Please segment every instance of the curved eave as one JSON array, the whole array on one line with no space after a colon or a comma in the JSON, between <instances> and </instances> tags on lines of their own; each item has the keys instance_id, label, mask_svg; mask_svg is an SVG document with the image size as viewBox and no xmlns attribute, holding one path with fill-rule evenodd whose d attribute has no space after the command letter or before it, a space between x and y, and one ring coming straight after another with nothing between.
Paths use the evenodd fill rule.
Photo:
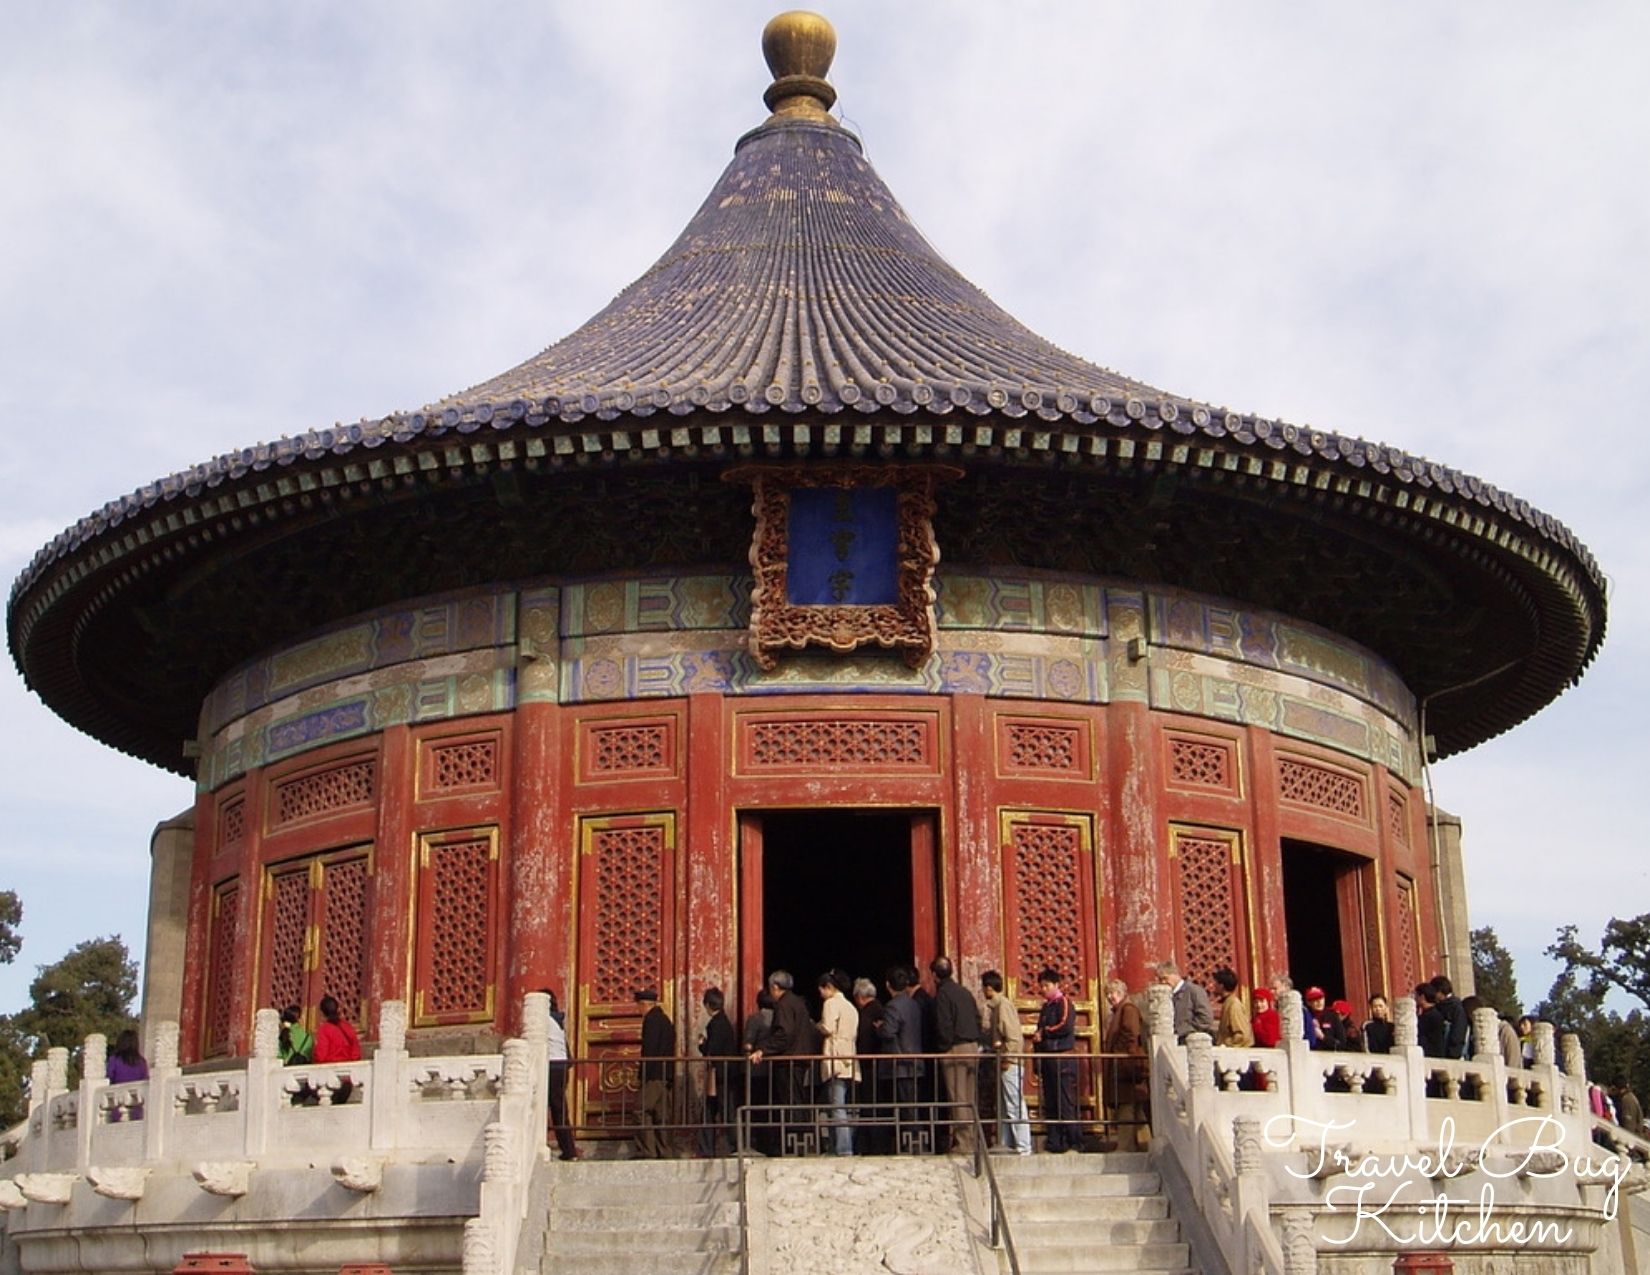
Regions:
<instances>
[{"instance_id":1,"label":"curved eave","mask_svg":"<svg viewBox=\"0 0 1650 1275\"><path fill-rule=\"evenodd\" d=\"M79 640L95 617L120 606L123 593L157 573L178 577L209 572L215 556L256 538L278 537L316 518L417 486L428 500L444 487L513 468L539 472L757 457L946 457L1065 469L1176 474L1189 490L1240 492L1300 519L1332 516L1358 525L1362 537L1416 552L1470 561L1473 571L1503 579L1511 602L1530 614L1531 649L1484 653L1482 673L1514 660L1513 667L1472 690L1438 694L1428 718L1442 756L1468 748L1521 722L1554 698L1590 664L1605 635L1605 585L1593 557L1562 524L1488 483L1393 448L1169 399L1078 404L983 401L960 389L920 401L863 397L851 406L694 403L486 403L320 431L227 455L143 489L75 525L43 549L13 585L8 612L8 642L27 683L67 720L105 742L172 770L186 772L177 730L166 731L98 695ZM1405 672L1403 652L1377 651ZM199 702L177 707L191 717Z\"/></svg>"}]
</instances>

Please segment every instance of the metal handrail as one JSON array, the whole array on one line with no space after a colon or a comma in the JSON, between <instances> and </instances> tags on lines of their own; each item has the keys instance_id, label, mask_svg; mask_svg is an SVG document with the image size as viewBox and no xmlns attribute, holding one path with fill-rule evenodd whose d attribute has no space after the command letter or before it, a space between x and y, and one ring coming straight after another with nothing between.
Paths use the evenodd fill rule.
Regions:
<instances>
[{"instance_id":1,"label":"metal handrail","mask_svg":"<svg viewBox=\"0 0 1650 1275\"><path fill-rule=\"evenodd\" d=\"M977 1107L968 1106L974 1128L974 1171L976 1179L983 1177L987 1185L991 1248L1001 1249L1006 1253L1012 1275L1021 1275L1017 1253L1000 1190L985 1144L985 1132Z\"/></svg>"}]
</instances>

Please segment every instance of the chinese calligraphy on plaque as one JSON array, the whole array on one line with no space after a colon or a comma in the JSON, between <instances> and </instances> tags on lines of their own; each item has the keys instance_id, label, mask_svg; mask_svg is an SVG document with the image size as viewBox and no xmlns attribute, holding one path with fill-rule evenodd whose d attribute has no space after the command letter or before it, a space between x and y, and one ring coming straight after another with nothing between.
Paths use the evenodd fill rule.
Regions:
<instances>
[{"instance_id":1,"label":"chinese calligraphy on plaque","mask_svg":"<svg viewBox=\"0 0 1650 1275\"><path fill-rule=\"evenodd\" d=\"M895 488L887 487L797 488L791 491L787 541L787 600L794 605L886 605L897 601L898 508Z\"/></svg>"}]
</instances>

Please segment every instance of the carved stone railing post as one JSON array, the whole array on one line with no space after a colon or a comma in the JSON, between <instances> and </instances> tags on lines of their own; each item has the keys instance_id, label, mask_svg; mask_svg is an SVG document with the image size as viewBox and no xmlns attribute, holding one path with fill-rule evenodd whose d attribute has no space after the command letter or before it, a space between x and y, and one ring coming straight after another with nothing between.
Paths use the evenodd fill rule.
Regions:
<instances>
[{"instance_id":1,"label":"carved stone railing post","mask_svg":"<svg viewBox=\"0 0 1650 1275\"><path fill-rule=\"evenodd\" d=\"M174 1021L162 1021L154 1024L148 1050L149 1070L149 1099L145 1106L145 1158L151 1162L165 1157L172 1126L177 1117L172 1091L179 1069L179 1025Z\"/></svg>"},{"instance_id":2,"label":"carved stone railing post","mask_svg":"<svg viewBox=\"0 0 1650 1275\"><path fill-rule=\"evenodd\" d=\"M368 1095L370 1118L369 1144L375 1149L385 1149L396 1146L404 1134L404 1125L413 1118L407 1081L408 1055L406 1048L407 1006L402 1000L387 1000L379 1003L378 1042L371 1065L372 1071Z\"/></svg>"},{"instance_id":3,"label":"carved stone railing post","mask_svg":"<svg viewBox=\"0 0 1650 1275\"><path fill-rule=\"evenodd\" d=\"M1213 1039L1206 1033L1196 1032L1189 1035L1186 1042L1189 1087L1194 1091L1207 1091L1214 1087Z\"/></svg>"},{"instance_id":4,"label":"carved stone railing post","mask_svg":"<svg viewBox=\"0 0 1650 1275\"><path fill-rule=\"evenodd\" d=\"M1562 1062L1562 1069L1567 1076L1578 1082L1585 1083L1587 1077L1584 1054L1579 1035L1572 1033L1564 1033L1560 1039L1560 1046Z\"/></svg>"},{"instance_id":5,"label":"carved stone railing post","mask_svg":"<svg viewBox=\"0 0 1650 1275\"><path fill-rule=\"evenodd\" d=\"M502 1048L501 1081L501 1092L510 1095L529 1095L531 1090L530 1047L525 1040L511 1038L504 1042Z\"/></svg>"},{"instance_id":6,"label":"carved stone railing post","mask_svg":"<svg viewBox=\"0 0 1650 1275\"><path fill-rule=\"evenodd\" d=\"M1234 1172L1240 1176L1262 1172L1264 1167L1264 1151L1260 1120L1254 1117L1238 1117L1233 1120L1234 1154Z\"/></svg>"},{"instance_id":7,"label":"carved stone railing post","mask_svg":"<svg viewBox=\"0 0 1650 1275\"><path fill-rule=\"evenodd\" d=\"M77 1125L77 1171L84 1175L90 1163L93 1137L98 1127L98 1109L102 1091L107 1087L107 1037L100 1033L93 1033L84 1038L82 1054L82 1072L79 1090L79 1113Z\"/></svg>"},{"instance_id":8,"label":"carved stone railing post","mask_svg":"<svg viewBox=\"0 0 1650 1275\"><path fill-rule=\"evenodd\" d=\"M1418 1046L1418 1016L1415 1002L1412 996L1405 995L1396 997L1392 1003L1394 1014L1394 1043L1396 1047L1405 1048Z\"/></svg>"},{"instance_id":9,"label":"carved stone railing post","mask_svg":"<svg viewBox=\"0 0 1650 1275\"><path fill-rule=\"evenodd\" d=\"M93 1033L85 1037L82 1060L82 1079L107 1080L107 1037L100 1033Z\"/></svg>"},{"instance_id":10,"label":"carved stone railing post","mask_svg":"<svg viewBox=\"0 0 1650 1275\"><path fill-rule=\"evenodd\" d=\"M1316 1275L1317 1267L1316 1252L1312 1237L1312 1213L1307 1209L1294 1209L1286 1213L1283 1220L1283 1235L1284 1269L1287 1275Z\"/></svg>"},{"instance_id":11,"label":"carved stone railing post","mask_svg":"<svg viewBox=\"0 0 1650 1275\"><path fill-rule=\"evenodd\" d=\"M279 1055L280 1014L274 1008L262 1008L255 1012L251 1055L248 1060L242 1100L245 1123L244 1156L255 1159L264 1154L270 1143L270 1129L276 1104L286 1100L280 1077L283 1070Z\"/></svg>"},{"instance_id":12,"label":"carved stone railing post","mask_svg":"<svg viewBox=\"0 0 1650 1275\"><path fill-rule=\"evenodd\" d=\"M46 1087L49 1095L64 1092L67 1088L69 1053L67 1047L53 1047L47 1050L47 1080Z\"/></svg>"},{"instance_id":13,"label":"carved stone railing post","mask_svg":"<svg viewBox=\"0 0 1650 1275\"><path fill-rule=\"evenodd\" d=\"M462 1275L500 1275L500 1266L496 1252L491 1229L482 1217L469 1219L464 1226L462 1246Z\"/></svg>"},{"instance_id":14,"label":"carved stone railing post","mask_svg":"<svg viewBox=\"0 0 1650 1275\"><path fill-rule=\"evenodd\" d=\"M1471 1018L1473 1034L1473 1056L1475 1061L1486 1062L1499 1056L1499 1016L1494 1009L1482 1007L1473 1011Z\"/></svg>"},{"instance_id":15,"label":"carved stone railing post","mask_svg":"<svg viewBox=\"0 0 1650 1275\"><path fill-rule=\"evenodd\" d=\"M1546 1022L1536 1022L1533 1029L1533 1064L1537 1067L1556 1067L1556 1036L1554 1024Z\"/></svg>"},{"instance_id":16,"label":"carved stone railing post","mask_svg":"<svg viewBox=\"0 0 1650 1275\"><path fill-rule=\"evenodd\" d=\"M50 1079L50 1072L48 1062L42 1058L31 1062L29 1088L29 1111L32 1112L46 1104Z\"/></svg>"},{"instance_id":17,"label":"carved stone railing post","mask_svg":"<svg viewBox=\"0 0 1650 1275\"><path fill-rule=\"evenodd\" d=\"M1172 990L1158 983L1154 983L1147 989L1148 1009L1148 1031L1154 1042L1175 1043Z\"/></svg>"},{"instance_id":18,"label":"carved stone railing post","mask_svg":"<svg viewBox=\"0 0 1650 1275\"><path fill-rule=\"evenodd\" d=\"M527 1127L545 1134L545 1140L539 1145L547 1145L548 1114L548 1075L550 999L545 992L531 992L523 997L522 1038L529 1047L529 1067L534 1069L532 1111Z\"/></svg>"},{"instance_id":19,"label":"carved stone railing post","mask_svg":"<svg viewBox=\"0 0 1650 1275\"><path fill-rule=\"evenodd\" d=\"M1299 993L1291 989L1281 993L1278 1006L1282 1039L1285 1043L1304 1039L1304 1012L1302 1000Z\"/></svg>"}]
</instances>

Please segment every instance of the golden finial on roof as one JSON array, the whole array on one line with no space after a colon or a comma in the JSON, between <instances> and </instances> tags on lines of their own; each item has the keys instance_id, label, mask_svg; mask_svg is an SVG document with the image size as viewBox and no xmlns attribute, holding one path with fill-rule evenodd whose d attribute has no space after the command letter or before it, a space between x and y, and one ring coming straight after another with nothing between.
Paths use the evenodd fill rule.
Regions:
<instances>
[{"instance_id":1,"label":"golden finial on roof","mask_svg":"<svg viewBox=\"0 0 1650 1275\"><path fill-rule=\"evenodd\" d=\"M827 112L835 102L836 92L826 80L835 53L836 39L834 29L824 17L813 12L797 10L779 14L768 22L762 36L763 53L774 80L764 94L764 101L775 117L795 118L800 117L835 123Z\"/></svg>"}]
</instances>

